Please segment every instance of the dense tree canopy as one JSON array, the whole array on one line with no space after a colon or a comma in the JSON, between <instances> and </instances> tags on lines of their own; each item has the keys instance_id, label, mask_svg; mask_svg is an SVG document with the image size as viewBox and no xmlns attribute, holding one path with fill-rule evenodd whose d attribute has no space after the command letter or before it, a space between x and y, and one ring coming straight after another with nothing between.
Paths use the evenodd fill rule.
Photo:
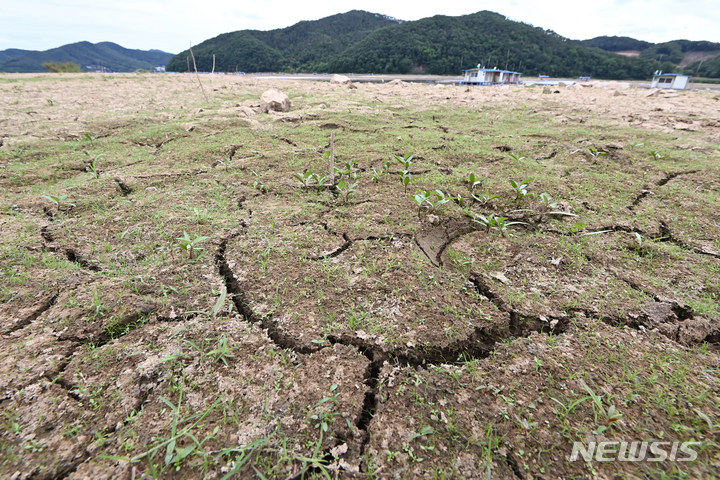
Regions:
<instances>
[{"instance_id":1,"label":"dense tree canopy","mask_svg":"<svg viewBox=\"0 0 720 480\"><path fill-rule=\"evenodd\" d=\"M487 11L456 17L438 16L407 22L363 11L353 11L314 21L304 21L290 27L265 32L246 30L224 34L192 47L199 71L212 70L214 54L216 71L279 71L381 73L418 73L455 75L478 64L519 71L528 76L544 74L556 77L590 76L597 78L630 79L648 79L655 70L682 72L674 65L681 61L685 51L701 49L709 50L720 45L707 42L678 41L656 45L627 37L603 37L582 41L569 40L549 30L510 20L499 14ZM168 71L185 71L192 68L190 51L177 54L167 65ZM611 51L643 50L642 58L625 57Z\"/></svg>"}]
</instances>

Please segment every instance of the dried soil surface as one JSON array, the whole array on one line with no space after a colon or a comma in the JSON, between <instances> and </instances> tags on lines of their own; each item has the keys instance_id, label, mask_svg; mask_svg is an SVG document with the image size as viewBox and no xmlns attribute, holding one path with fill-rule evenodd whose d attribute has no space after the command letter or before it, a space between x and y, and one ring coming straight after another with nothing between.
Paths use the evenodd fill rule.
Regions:
<instances>
[{"instance_id":1,"label":"dried soil surface","mask_svg":"<svg viewBox=\"0 0 720 480\"><path fill-rule=\"evenodd\" d=\"M201 75L207 100L193 75L0 75L0 477L13 479L268 478L713 478L720 467L720 95L711 91L676 92L630 88L627 84L608 82L563 87L451 87L410 83L342 85ZM695 460L652 452L635 462L601 461L603 455L572 459L573 441L587 447L602 442L694 442ZM286 92L294 104L289 112L260 113L259 96L271 86ZM336 169L332 178L326 151L331 151Z\"/></svg>"}]
</instances>

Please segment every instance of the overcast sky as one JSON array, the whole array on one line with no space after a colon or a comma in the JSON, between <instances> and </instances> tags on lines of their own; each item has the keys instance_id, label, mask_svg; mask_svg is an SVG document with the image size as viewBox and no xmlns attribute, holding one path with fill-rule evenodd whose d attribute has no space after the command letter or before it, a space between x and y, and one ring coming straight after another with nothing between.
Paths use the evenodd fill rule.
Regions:
<instances>
[{"instance_id":1,"label":"overcast sky","mask_svg":"<svg viewBox=\"0 0 720 480\"><path fill-rule=\"evenodd\" d=\"M245 0L241 1L201 0L0 0L0 50L11 48L44 50L84 40L92 42L110 41L134 49L157 49L175 53L222 33L244 29L266 30L285 27L302 20L313 20L354 9L359 9L387 15L404 20L414 20L439 14L454 16L485 10L495 11L510 18L551 30L571 39L585 39L603 35L624 35L656 43L677 39L705 40L720 42L720 2L716 0L549 0L508 0L504 1L466 0L414 1L392 0L337 1L323 0Z\"/></svg>"}]
</instances>

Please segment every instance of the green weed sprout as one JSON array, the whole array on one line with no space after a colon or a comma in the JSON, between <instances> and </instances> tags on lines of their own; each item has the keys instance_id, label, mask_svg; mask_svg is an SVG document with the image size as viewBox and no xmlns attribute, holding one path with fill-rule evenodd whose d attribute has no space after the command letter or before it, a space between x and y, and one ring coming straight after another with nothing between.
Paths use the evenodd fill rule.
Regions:
<instances>
[{"instance_id":1,"label":"green weed sprout","mask_svg":"<svg viewBox=\"0 0 720 480\"><path fill-rule=\"evenodd\" d=\"M596 147L591 146L589 147L591 155L596 159L600 157L600 156L604 156L608 155L608 153L603 151L599 151Z\"/></svg>"},{"instance_id":2,"label":"green weed sprout","mask_svg":"<svg viewBox=\"0 0 720 480\"><path fill-rule=\"evenodd\" d=\"M532 195L527 189L529 185L528 183L530 179L519 182L515 182L514 180L510 180L510 183L513 189L516 193L516 201L518 202L523 199L528 195Z\"/></svg>"},{"instance_id":3,"label":"green weed sprout","mask_svg":"<svg viewBox=\"0 0 720 480\"><path fill-rule=\"evenodd\" d=\"M187 251L191 259L196 257L204 248L197 245L210 237L196 235L193 239L187 232L183 231L183 237L177 238L179 244L181 248Z\"/></svg>"},{"instance_id":4,"label":"green weed sprout","mask_svg":"<svg viewBox=\"0 0 720 480\"><path fill-rule=\"evenodd\" d=\"M665 158L667 157L659 152L655 151L651 151L650 153L655 160L659 160Z\"/></svg>"},{"instance_id":5,"label":"green weed sprout","mask_svg":"<svg viewBox=\"0 0 720 480\"><path fill-rule=\"evenodd\" d=\"M488 191L486 191L479 195L473 194L472 193L472 198L476 201L482 205L484 205L490 201L494 199L501 198L501 195L490 195Z\"/></svg>"},{"instance_id":6,"label":"green weed sprout","mask_svg":"<svg viewBox=\"0 0 720 480\"><path fill-rule=\"evenodd\" d=\"M315 186L318 190L322 189L325 185L325 179L328 177L325 175L321 175L313 172L312 177L315 181Z\"/></svg>"},{"instance_id":7,"label":"green weed sprout","mask_svg":"<svg viewBox=\"0 0 720 480\"><path fill-rule=\"evenodd\" d=\"M410 167L413 163L413 159L414 155L413 153L408 153L403 157L395 156L395 159L399 162L404 165L404 170L409 171Z\"/></svg>"},{"instance_id":8,"label":"green weed sprout","mask_svg":"<svg viewBox=\"0 0 720 480\"><path fill-rule=\"evenodd\" d=\"M498 230L503 237L506 231L509 226L520 224L526 225L528 224L524 222L507 222L508 218L506 217L497 217L493 214L488 216L478 215L473 217L473 222L477 223L485 227L487 232L489 233L491 229Z\"/></svg>"},{"instance_id":9,"label":"green weed sprout","mask_svg":"<svg viewBox=\"0 0 720 480\"><path fill-rule=\"evenodd\" d=\"M606 410L603 404L602 396L596 394L582 381L579 382L589 394L593 401L593 408L595 415L595 422L599 421L597 417L598 413L605 417L605 421L603 425L598 426L597 430L593 433L599 435L609 428L610 425L620 420L623 416L623 414L617 411L615 406L612 405Z\"/></svg>"},{"instance_id":10,"label":"green weed sprout","mask_svg":"<svg viewBox=\"0 0 720 480\"><path fill-rule=\"evenodd\" d=\"M373 173L371 178L373 182L378 182L380 178L388 173L391 162L389 159L388 161L386 161L382 169L379 171L372 167Z\"/></svg>"},{"instance_id":11,"label":"green weed sprout","mask_svg":"<svg viewBox=\"0 0 720 480\"><path fill-rule=\"evenodd\" d=\"M418 190L420 192L413 197L413 198L418 205L418 214L424 209L429 213L433 213L438 210L445 207L450 202L457 197L447 196L440 190L428 191ZM433 202L432 200L433 195L437 199Z\"/></svg>"},{"instance_id":12,"label":"green weed sprout","mask_svg":"<svg viewBox=\"0 0 720 480\"><path fill-rule=\"evenodd\" d=\"M95 157L91 163L87 167L91 174L97 179L99 178L100 174L100 173L97 168L97 161L101 156L105 155L101 154Z\"/></svg>"},{"instance_id":13,"label":"green weed sprout","mask_svg":"<svg viewBox=\"0 0 720 480\"><path fill-rule=\"evenodd\" d=\"M218 163L224 166L226 174L228 173L229 165L231 163L232 159L230 158L227 158L223 159L217 160Z\"/></svg>"},{"instance_id":14,"label":"green weed sprout","mask_svg":"<svg viewBox=\"0 0 720 480\"><path fill-rule=\"evenodd\" d=\"M513 154L509 154L510 157L514 160L519 163L521 161L525 159L525 158L526 157Z\"/></svg>"},{"instance_id":15,"label":"green weed sprout","mask_svg":"<svg viewBox=\"0 0 720 480\"><path fill-rule=\"evenodd\" d=\"M644 145L644 143L640 143L636 141L629 143L631 150L634 150L635 147L639 147Z\"/></svg>"},{"instance_id":16,"label":"green weed sprout","mask_svg":"<svg viewBox=\"0 0 720 480\"><path fill-rule=\"evenodd\" d=\"M545 209L543 213L545 215L551 215L570 216L575 217L578 215L571 213L562 211L554 210L558 208L558 203L553 201L552 197L547 193L543 193L539 196Z\"/></svg>"},{"instance_id":17,"label":"green weed sprout","mask_svg":"<svg viewBox=\"0 0 720 480\"><path fill-rule=\"evenodd\" d=\"M568 233L572 235L582 236L586 236L612 232L612 230L593 231L589 232L579 233L586 228L586 224L582 222L575 222L573 225L567 228Z\"/></svg>"},{"instance_id":18,"label":"green weed sprout","mask_svg":"<svg viewBox=\"0 0 720 480\"><path fill-rule=\"evenodd\" d=\"M312 178L314 174L311 172L308 172L304 173L296 173L292 175L301 182L304 188L309 188L310 184L311 183L309 183Z\"/></svg>"},{"instance_id":19,"label":"green weed sprout","mask_svg":"<svg viewBox=\"0 0 720 480\"><path fill-rule=\"evenodd\" d=\"M42 198L44 198L52 202L59 208L62 203L66 200L68 196L66 195L57 196L49 195L43 195ZM67 205L73 207L77 206L73 203L69 203L68 201Z\"/></svg>"},{"instance_id":20,"label":"green weed sprout","mask_svg":"<svg viewBox=\"0 0 720 480\"><path fill-rule=\"evenodd\" d=\"M519 418L516 414L515 417L518 423L522 428L525 436L536 426L539 424L536 422L529 422L529 420L523 418Z\"/></svg>"},{"instance_id":21,"label":"green weed sprout","mask_svg":"<svg viewBox=\"0 0 720 480\"><path fill-rule=\"evenodd\" d=\"M342 180L336 187L339 191L343 197L345 203L347 203L350 194L356 191L356 186L357 188L358 183L349 183L344 180Z\"/></svg>"},{"instance_id":22,"label":"green weed sprout","mask_svg":"<svg viewBox=\"0 0 720 480\"><path fill-rule=\"evenodd\" d=\"M470 173L467 179L471 193L478 186L482 184L483 181L487 180L487 178L483 178L477 177L474 173Z\"/></svg>"}]
</instances>

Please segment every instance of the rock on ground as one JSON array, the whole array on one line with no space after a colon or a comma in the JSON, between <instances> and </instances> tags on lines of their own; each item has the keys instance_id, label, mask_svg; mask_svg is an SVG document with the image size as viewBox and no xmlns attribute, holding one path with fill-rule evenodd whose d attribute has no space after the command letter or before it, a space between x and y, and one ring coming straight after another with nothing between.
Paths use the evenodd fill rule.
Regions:
<instances>
[{"instance_id":1,"label":"rock on ground","mask_svg":"<svg viewBox=\"0 0 720 480\"><path fill-rule=\"evenodd\" d=\"M286 112L290 110L292 103L287 95L274 89L271 89L264 92L260 97L261 103L261 110L266 113L271 110L276 111Z\"/></svg>"},{"instance_id":2,"label":"rock on ground","mask_svg":"<svg viewBox=\"0 0 720 480\"><path fill-rule=\"evenodd\" d=\"M351 84L351 81L349 77L342 75L334 74L331 78L330 83L337 84Z\"/></svg>"}]
</instances>

